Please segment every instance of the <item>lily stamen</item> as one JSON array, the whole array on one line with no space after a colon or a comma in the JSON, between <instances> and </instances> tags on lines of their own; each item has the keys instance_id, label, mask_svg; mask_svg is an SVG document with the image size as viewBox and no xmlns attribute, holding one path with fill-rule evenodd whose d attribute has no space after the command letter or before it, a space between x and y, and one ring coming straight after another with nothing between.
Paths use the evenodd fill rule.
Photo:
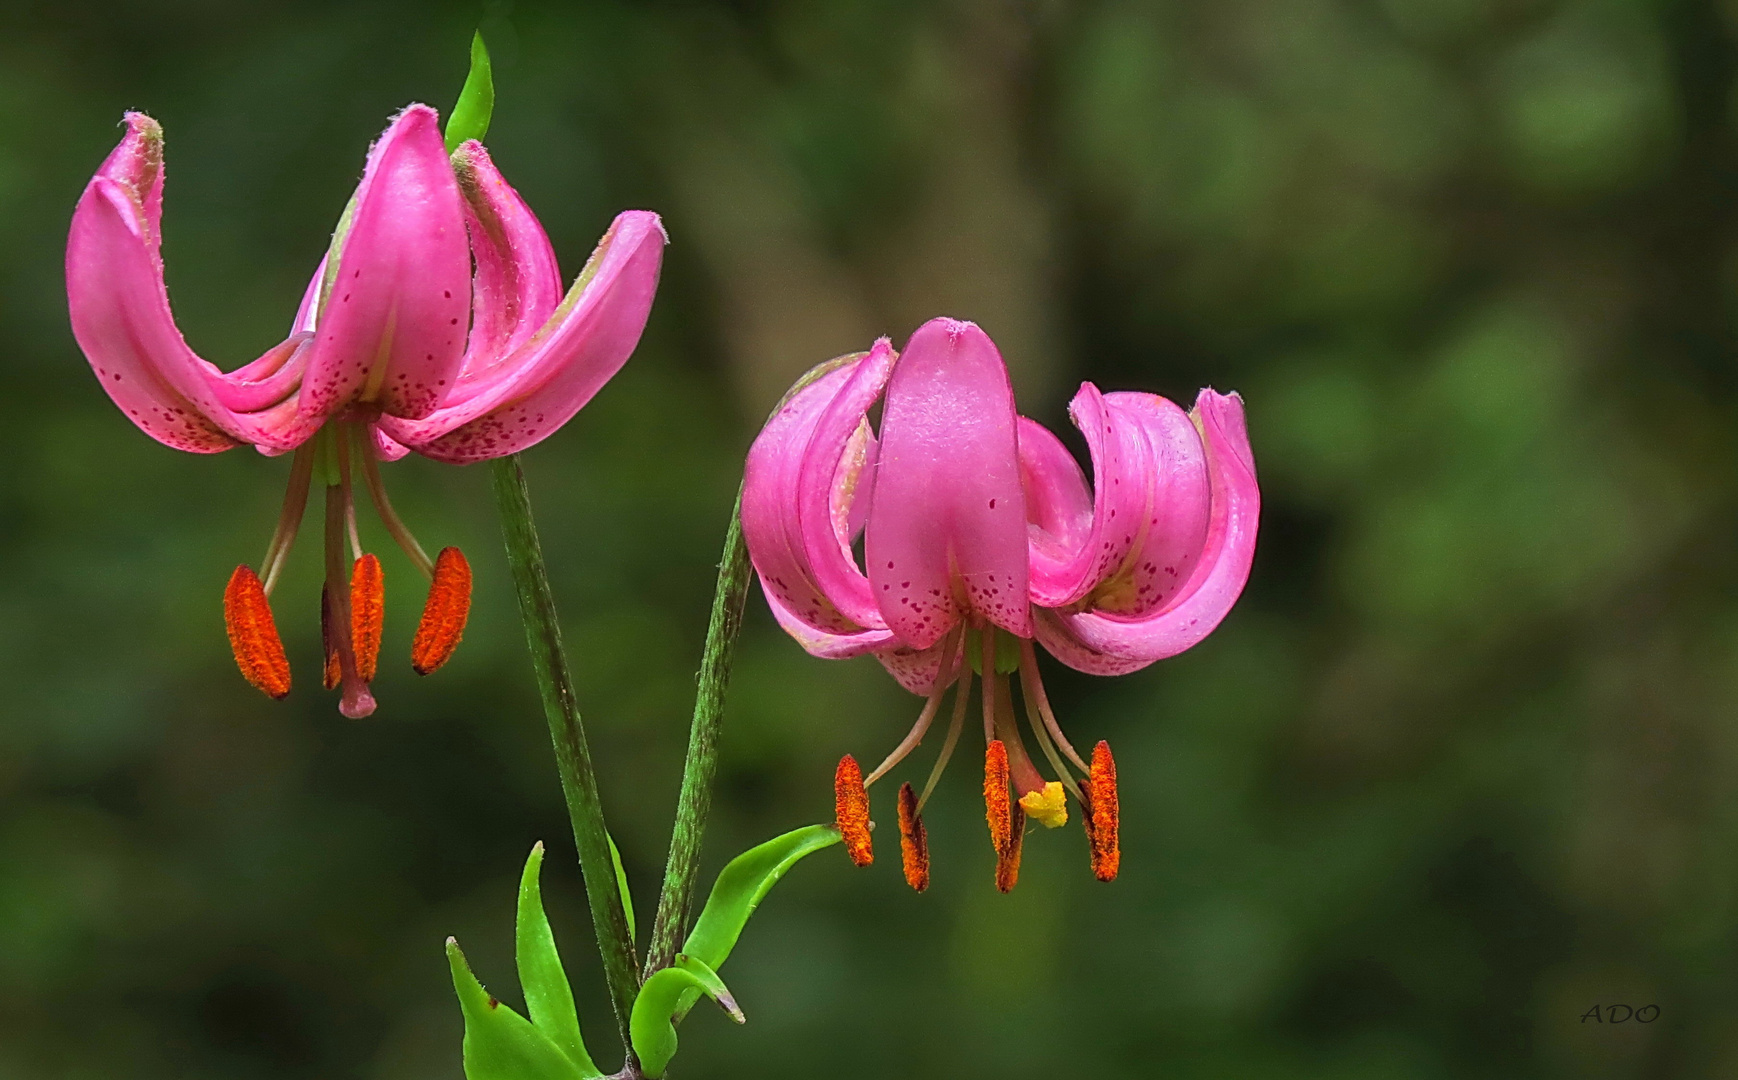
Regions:
<instances>
[{"instance_id":1,"label":"lily stamen","mask_svg":"<svg viewBox=\"0 0 1738 1080\"><path fill-rule=\"evenodd\" d=\"M226 629L238 667L246 680L269 696L278 699L287 696L290 688L290 669L261 580L249 566L241 565L235 569L224 593L224 606Z\"/></svg>"},{"instance_id":2,"label":"lily stamen","mask_svg":"<svg viewBox=\"0 0 1738 1080\"><path fill-rule=\"evenodd\" d=\"M359 446L358 456L365 485L369 492L377 513L389 534L426 578L433 579L435 575L434 562L396 513L387 495L372 448L364 441Z\"/></svg>"},{"instance_id":3,"label":"lily stamen","mask_svg":"<svg viewBox=\"0 0 1738 1080\"><path fill-rule=\"evenodd\" d=\"M839 761L835 775L835 798L836 824L842 835L847 853L856 866L865 867L873 863L873 853L868 799L860 768L854 757L848 754Z\"/></svg>"},{"instance_id":4,"label":"lily stamen","mask_svg":"<svg viewBox=\"0 0 1738 1080\"><path fill-rule=\"evenodd\" d=\"M1087 780L1090 798L1085 817L1091 851L1092 870L1099 881L1108 882L1114 880L1120 869L1119 810L1115 763L1106 741L1101 740L1094 748L1092 769Z\"/></svg>"},{"instance_id":5,"label":"lily stamen","mask_svg":"<svg viewBox=\"0 0 1738 1080\"><path fill-rule=\"evenodd\" d=\"M930 693L913 727L904 739L864 781L865 788L870 787L903 759L920 744L938 711L941 699L957 674L964 653L950 644L944 646L944 655L951 657L944 662L944 670L937 676L934 689ZM958 638L958 631L949 635L950 642Z\"/></svg>"},{"instance_id":6,"label":"lily stamen","mask_svg":"<svg viewBox=\"0 0 1738 1080\"><path fill-rule=\"evenodd\" d=\"M344 573L344 512L347 492L341 483L327 485L325 506L325 544L326 602L330 612L329 631L331 640L329 648L338 654L341 693L340 710L347 718L358 719L371 715L375 708L375 702L358 668L352 635L352 617L347 577ZM341 456L344 449L344 441L340 433L337 449Z\"/></svg>"},{"instance_id":7,"label":"lily stamen","mask_svg":"<svg viewBox=\"0 0 1738 1080\"><path fill-rule=\"evenodd\" d=\"M905 878L912 889L920 893L925 892L929 884L929 863L926 830L919 814L917 801L910 783L906 781L900 788L898 799L898 813L901 838L902 867Z\"/></svg>"},{"instance_id":8,"label":"lily stamen","mask_svg":"<svg viewBox=\"0 0 1738 1080\"><path fill-rule=\"evenodd\" d=\"M298 448L294 453L279 520L261 565L261 574L264 594L269 597L274 589L290 549L293 545L309 498L316 446L310 442Z\"/></svg>"},{"instance_id":9,"label":"lily stamen","mask_svg":"<svg viewBox=\"0 0 1738 1080\"><path fill-rule=\"evenodd\" d=\"M449 660L461 639L468 617L472 587L472 570L459 548L450 546L441 550L436 560L431 585L412 648L413 669L420 675L430 674Z\"/></svg>"},{"instance_id":10,"label":"lily stamen","mask_svg":"<svg viewBox=\"0 0 1738 1080\"><path fill-rule=\"evenodd\" d=\"M970 695L972 671L969 667L962 665L957 677L954 707L947 736L918 801L916 809L920 812L927 802L953 753L962 732Z\"/></svg>"},{"instance_id":11,"label":"lily stamen","mask_svg":"<svg viewBox=\"0 0 1738 1080\"><path fill-rule=\"evenodd\" d=\"M1082 774L1090 774L1090 767L1075 750L1064 735L1049 703L1039 673L1031 640L1021 639L1019 643L1020 651L1020 672L1023 692L1030 707L1035 707L1048 732L1063 752L1078 768Z\"/></svg>"},{"instance_id":12,"label":"lily stamen","mask_svg":"<svg viewBox=\"0 0 1738 1080\"><path fill-rule=\"evenodd\" d=\"M365 682L372 682L377 672L384 617L384 590L383 569L377 556L365 552L353 563L350 586L351 629L359 676Z\"/></svg>"}]
</instances>

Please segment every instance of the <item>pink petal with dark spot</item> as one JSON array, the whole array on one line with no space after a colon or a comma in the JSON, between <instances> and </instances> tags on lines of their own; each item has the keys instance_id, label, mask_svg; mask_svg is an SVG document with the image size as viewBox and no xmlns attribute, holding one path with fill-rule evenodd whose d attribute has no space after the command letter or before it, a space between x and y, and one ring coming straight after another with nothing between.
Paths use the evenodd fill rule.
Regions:
<instances>
[{"instance_id":1,"label":"pink petal with dark spot","mask_svg":"<svg viewBox=\"0 0 1738 1080\"><path fill-rule=\"evenodd\" d=\"M1060 660L1080 670L1100 674L1123 673L1186 650L1205 638L1229 612L1247 581L1253 557L1260 509L1260 496L1240 397L1203 389L1191 414L1205 447L1210 504L1205 534L1194 567L1181 587L1162 605L1133 616L1090 609L1076 613L1044 612L1038 621L1037 638ZM1163 525L1163 497L1154 500Z\"/></svg>"},{"instance_id":2,"label":"pink petal with dark spot","mask_svg":"<svg viewBox=\"0 0 1738 1080\"><path fill-rule=\"evenodd\" d=\"M299 401L302 416L320 419L353 402L375 403L386 415L414 421L430 415L441 405L457 377L469 330L471 261L462 202L433 109L414 104L399 114L371 150L339 254L339 265L318 315L316 336Z\"/></svg>"},{"instance_id":3,"label":"pink petal with dark spot","mask_svg":"<svg viewBox=\"0 0 1738 1080\"><path fill-rule=\"evenodd\" d=\"M901 355L886 389L873 500L865 532L867 573L885 622L907 645L921 650L934 644L967 613L975 613L1023 638L1033 634L1028 596L1027 522L1021 485L1013 394L1000 354L985 333L973 323L937 318L917 330Z\"/></svg>"},{"instance_id":4,"label":"pink petal with dark spot","mask_svg":"<svg viewBox=\"0 0 1738 1080\"><path fill-rule=\"evenodd\" d=\"M388 436L433 459L458 464L490 459L523 450L556 432L625 364L643 333L656 289L666 237L657 215L644 210L620 213L558 308L524 345L499 364L487 365L490 373L467 399L445 407L422 420L403 420L387 414L379 420Z\"/></svg>"}]
</instances>

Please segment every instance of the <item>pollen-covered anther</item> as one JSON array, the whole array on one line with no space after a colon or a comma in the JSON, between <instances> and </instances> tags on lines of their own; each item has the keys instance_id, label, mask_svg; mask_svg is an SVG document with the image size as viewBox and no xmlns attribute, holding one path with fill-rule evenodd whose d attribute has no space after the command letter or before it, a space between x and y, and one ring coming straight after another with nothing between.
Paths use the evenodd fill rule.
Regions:
<instances>
[{"instance_id":1,"label":"pollen-covered anther","mask_svg":"<svg viewBox=\"0 0 1738 1080\"><path fill-rule=\"evenodd\" d=\"M376 676L383 624L383 570L378 557L367 552L354 561L350 585L350 606L352 645L355 653L357 672L363 682L371 682Z\"/></svg>"},{"instance_id":2,"label":"pollen-covered anther","mask_svg":"<svg viewBox=\"0 0 1738 1080\"><path fill-rule=\"evenodd\" d=\"M1086 784L1090 797L1090 804L1084 816L1087 822L1093 872L1100 881L1109 882L1116 879L1120 866L1119 827L1119 807L1115 763L1107 743L1101 739L1093 749L1090 772Z\"/></svg>"},{"instance_id":3,"label":"pollen-covered anther","mask_svg":"<svg viewBox=\"0 0 1738 1080\"><path fill-rule=\"evenodd\" d=\"M262 583L253 569L244 564L235 569L224 591L224 608L226 628L238 668L246 680L273 699L281 699L288 695L291 684L290 668Z\"/></svg>"},{"instance_id":4,"label":"pollen-covered anther","mask_svg":"<svg viewBox=\"0 0 1738 1080\"><path fill-rule=\"evenodd\" d=\"M903 872L907 883L917 892L923 893L929 886L929 861L926 830L918 811L918 801L911 784L907 782L901 785L898 798L898 810Z\"/></svg>"},{"instance_id":5,"label":"pollen-covered anther","mask_svg":"<svg viewBox=\"0 0 1738 1080\"><path fill-rule=\"evenodd\" d=\"M1027 815L1036 820L1047 828L1057 828L1067 823L1067 812L1066 793L1061 782L1052 780L1047 782L1043 788L1021 796L1019 803Z\"/></svg>"},{"instance_id":6,"label":"pollen-covered anther","mask_svg":"<svg viewBox=\"0 0 1738 1080\"><path fill-rule=\"evenodd\" d=\"M1010 842L1007 850L998 854L996 870L996 888L1003 893L1009 893L1016 885L1020 868L1025 827L1025 812L1017 802L1011 806L1010 823Z\"/></svg>"},{"instance_id":7,"label":"pollen-covered anther","mask_svg":"<svg viewBox=\"0 0 1738 1080\"><path fill-rule=\"evenodd\" d=\"M413 644L412 655L413 667L418 674L428 675L450 660L462 636L468 616L472 586L472 573L467 561L458 548L449 546L441 550L437 557L429 593Z\"/></svg>"},{"instance_id":8,"label":"pollen-covered anther","mask_svg":"<svg viewBox=\"0 0 1738 1080\"><path fill-rule=\"evenodd\" d=\"M986 749L984 789L986 817L997 858L996 887L1003 893L1011 891L1017 881L1023 836L1025 812L1022 806L1011 798L1009 783L1009 762L1006 747L1002 740L994 739L989 742Z\"/></svg>"},{"instance_id":9,"label":"pollen-covered anther","mask_svg":"<svg viewBox=\"0 0 1738 1080\"><path fill-rule=\"evenodd\" d=\"M856 866L865 867L872 864L873 856L868 797L860 767L852 755L847 754L839 761L835 774L835 798L836 824L842 836L847 853Z\"/></svg>"}]
</instances>

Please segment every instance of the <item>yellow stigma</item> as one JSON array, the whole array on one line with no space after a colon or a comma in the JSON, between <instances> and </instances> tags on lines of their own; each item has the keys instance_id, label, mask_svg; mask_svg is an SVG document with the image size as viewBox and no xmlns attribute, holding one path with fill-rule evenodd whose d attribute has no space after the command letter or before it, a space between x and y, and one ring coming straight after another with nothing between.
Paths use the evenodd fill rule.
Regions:
<instances>
[{"instance_id":1,"label":"yellow stigma","mask_svg":"<svg viewBox=\"0 0 1738 1080\"><path fill-rule=\"evenodd\" d=\"M1055 780L1047 782L1043 790L1031 792L1022 796L1019 801L1027 816L1039 822L1048 828L1056 828L1065 824L1068 816L1065 792L1062 784Z\"/></svg>"}]
</instances>

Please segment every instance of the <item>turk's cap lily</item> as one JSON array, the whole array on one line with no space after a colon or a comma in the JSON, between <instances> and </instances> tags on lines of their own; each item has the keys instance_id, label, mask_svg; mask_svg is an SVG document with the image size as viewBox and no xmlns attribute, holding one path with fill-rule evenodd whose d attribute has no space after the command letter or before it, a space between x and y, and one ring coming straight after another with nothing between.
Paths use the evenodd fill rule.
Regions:
<instances>
[{"instance_id":1,"label":"turk's cap lily","mask_svg":"<svg viewBox=\"0 0 1738 1080\"><path fill-rule=\"evenodd\" d=\"M538 220L477 141L465 141L449 156L434 109L414 104L397 115L367 154L363 176L304 295L287 337L251 362L227 372L193 352L173 320L160 252L164 169L164 131L150 116L128 113L125 136L89 182L73 215L66 260L69 312L75 337L110 398L148 435L174 448L211 454L247 443L270 455L295 451L280 522L258 571L239 565L224 593L225 620L237 664L248 681L274 698L288 694L289 668L268 601L295 537L317 473L325 485L326 582L321 605L326 687L343 689L340 710L351 716L368 715L380 638L384 571L356 528L353 489L357 471L391 535L431 584L412 654L413 668L424 675L445 663L462 635L469 609L471 569L456 547L430 558L391 508L377 466L414 450L439 461L465 463L511 454L543 440L570 419L628 360L646 325L667 240L657 214L633 210L618 215L565 296L554 251Z\"/></svg>"},{"instance_id":2,"label":"turk's cap lily","mask_svg":"<svg viewBox=\"0 0 1738 1080\"><path fill-rule=\"evenodd\" d=\"M516 452L548 436L577 411L626 362L647 320L666 238L656 214L632 210L617 217L564 300L552 247L539 223L476 141L466 143L449 159L434 110L415 104L401 112L370 150L362 179L287 337L251 363L227 372L195 354L173 320L160 255L164 161L162 128L143 113L127 114L128 132L88 185L74 214L65 262L73 334L111 398L147 435L178 449L214 453L243 443L280 453L303 444L332 416L351 413L377 424L376 447L389 459L412 448L444 462L474 461Z\"/></svg>"},{"instance_id":3,"label":"turk's cap lily","mask_svg":"<svg viewBox=\"0 0 1738 1080\"><path fill-rule=\"evenodd\" d=\"M824 364L776 409L747 455L743 510L745 538L771 608L783 627L812 654L833 659L874 652L916 693L928 692L938 660L918 679L897 658L930 653L957 625L995 626L1018 638L1037 638L1067 663L1089 673L1127 672L1188 649L1216 627L1241 593L1253 556L1260 500L1240 398L1203 389L1190 412L1153 393L1111 393L1083 383L1069 410L1089 445L1094 473L1092 485L1055 434L1016 412L1006 369L992 341L974 324L938 318L918 329L901 355L884 339L868 351ZM867 412L885 396L879 433L870 426ZM852 550L859 529L864 535L861 567Z\"/></svg>"},{"instance_id":4,"label":"turk's cap lily","mask_svg":"<svg viewBox=\"0 0 1738 1080\"><path fill-rule=\"evenodd\" d=\"M781 626L812 654L830 659L871 653L908 689L928 698L912 733L865 779L853 761L836 777L838 816L855 860L868 857L866 789L917 745L949 687L958 684L951 732L923 796L900 795L900 825L909 881L928 883L927 846L917 814L955 742L973 672L980 676L986 745L986 808L998 856L998 886L1012 888L1026 816L1054 827L1066 819L1066 792L1082 803L1099 877L1116 876L1115 766L1104 743L1086 760L1069 745L1049 707L1036 666L1034 641L1075 669L1094 674L1124 674L1188 649L1212 631L1233 606L1249 576L1259 515L1259 493L1240 397L1203 389L1189 411L1157 395L1081 387L1069 409L1090 450L1092 481L1053 433L1017 412L1006 366L991 339L973 323L936 318L917 330L900 354L887 342L822 365L803 378L775 411L747 455L742 512L744 536L769 605ZM1025 750L1014 716L1009 675L1017 671L1033 735L1061 780L1045 780ZM882 409L878 431L868 417L877 401Z\"/></svg>"}]
</instances>

